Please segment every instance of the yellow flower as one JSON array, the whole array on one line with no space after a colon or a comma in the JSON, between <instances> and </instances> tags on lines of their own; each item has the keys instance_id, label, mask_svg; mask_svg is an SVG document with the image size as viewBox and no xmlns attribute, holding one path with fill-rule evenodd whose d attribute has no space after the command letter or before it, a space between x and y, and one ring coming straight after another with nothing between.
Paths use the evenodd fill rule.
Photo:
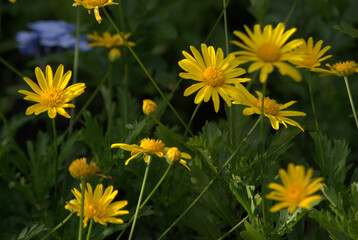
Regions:
<instances>
[{"instance_id":1,"label":"yellow flower","mask_svg":"<svg viewBox=\"0 0 358 240\"><path fill-rule=\"evenodd\" d=\"M351 75L355 73L358 73L358 63L357 63L354 61L347 61L343 62L339 62L332 65L328 64L325 65L329 68L329 70L325 69L318 68L316 71L322 73L318 76L322 77L320 76L334 75L342 77Z\"/></svg>"},{"instance_id":2,"label":"yellow flower","mask_svg":"<svg viewBox=\"0 0 358 240\"><path fill-rule=\"evenodd\" d=\"M268 98L270 97L265 97L263 111L265 116L269 118L271 125L275 130L279 130L279 123L283 124L287 129L287 124L297 127L304 131L300 124L293 120L286 117L299 116L306 116L306 114L302 112L296 111L291 111L283 110L297 102L295 101L291 101L287 103L283 104L278 104L275 100ZM234 100L233 104L239 104L249 106L243 110L243 115L261 114L262 110L262 96L263 98L262 92L256 91L258 98L255 97L250 93L241 85L237 85L237 87L240 87L239 92L242 93L242 97Z\"/></svg>"},{"instance_id":3,"label":"yellow flower","mask_svg":"<svg viewBox=\"0 0 358 240\"><path fill-rule=\"evenodd\" d=\"M144 114L149 116L154 114L157 110L157 104L153 101L149 99L144 99L143 102L142 109Z\"/></svg>"},{"instance_id":4,"label":"yellow flower","mask_svg":"<svg viewBox=\"0 0 358 240\"><path fill-rule=\"evenodd\" d=\"M84 218L83 223L85 228L86 226L87 228L88 220L91 219L105 226L108 223L121 224L125 221L115 217L121 215L129 214L129 211L125 210L120 210L124 207L129 203L126 201L117 201L112 203L116 196L118 192L117 190L113 191L113 185L106 188L103 194L103 184L98 184L93 192L91 185L87 182L87 189L85 189L84 206ZM80 216L81 206L81 199L82 193L75 188L74 187L71 191L76 198L65 204L65 209L77 212L77 215ZM82 183L80 186L82 190Z\"/></svg>"},{"instance_id":5,"label":"yellow flower","mask_svg":"<svg viewBox=\"0 0 358 240\"><path fill-rule=\"evenodd\" d=\"M126 151L131 151L131 156L130 158L126 160L125 165L129 165L127 164L134 158L141 154L145 155L144 156L144 161L148 163L148 155L155 155L159 157L164 157L165 155L165 144L160 140L156 140L147 138L143 138L145 139L142 139L139 146L135 144L130 145L128 144L120 143L116 143L111 145L111 148L120 148Z\"/></svg>"},{"instance_id":6,"label":"yellow flower","mask_svg":"<svg viewBox=\"0 0 358 240\"><path fill-rule=\"evenodd\" d=\"M71 163L68 169L71 175L75 178L81 180L87 180L99 174L101 172L100 171L99 167L95 163L91 161L89 165L87 162L87 158L80 158L78 159L77 159Z\"/></svg>"},{"instance_id":7,"label":"yellow flower","mask_svg":"<svg viewBox=\"0 0 358 240\"><path fill-rule=\"evenodd\" d=\"M99 46L99 47L112 48L116 47L123 46L125 45L123 40L119 34L117 33L112 35L108 32L104 32L102 37L95 30L93 34L87 34L87 37L93 41L89 44L90 47ZM131 33L126 33L122 32L123 35L126 41L131 35ZM135 43L131 41L127 41L130 46L135 46Z\"/></svg>"},{"instance_id":8,"label":"yellow flower","mask_svg":"<svg viewBox=\"0 0 358 240\"><path fill-rule=\"evenodd\" d=\"M16 0L9 0L9 2L14 3L16 3Z\"/></svg>"},{"instance_id":9,"label":"yellow flower","mask_svg":"<svg viewBox=\"0 0 358 240\"><path fill-rule=\"evenodd\" d=\"M322 186L323 178L321 177L317 178L310 182L314 169L309 168L306 174L304 166L299 165L295 165L291 163L288 166L287 172L283 169L279 169L279 175L281 179L283 185L276 183L271 183L267 186L274 190L265 197L268 199L275 200L281 202L269 208L271 212L275 212L287 207L290 214L291 214L299 207L306 209L311 209L310 203L321 199L321 195L311 195L319 190Z\"/></svg>"},{"instance_id":10,"label":"yellow flower","mask_svg":"<svg viewBox=\"0 0 358 240\"><path fill-rule=\"evenodd\" d=\"M117 48L113 48L109 51L108 56L109 60L112 62L113 62L121 56L121 51Z\"/></svg>"},{"instance_id":11,"label":"yellow flower","mask_svg":"<svg viewBox=\"0 0 358 240\"><path fill-rule=\"evenodd\" d=\"M190 169L186 161L183 159L181 158L190 159L192 158L188 153L182 152L177 148L175 147L171 147L173 148L168 148L166 152L166 158L169 164L173 164L178 162L188 169L190 172Z\"/></svg>"},{"instance_id":12,"label":"yellow flower","mask_svg":"<svg viewBox=\"0 0 358 240\"><path fill-rule=\"evenodd\" d=\"M179 77L186 79L191 79L200 82L194 84L185 90L184 96L188 96L199 90L194 101L197 104L204 100L205 103L212 98L215 111L218 112L220 105L219 95L222 97L229 107L231 106L231 95L235 94L234 88L231 84L249 81L251 79L245 78L237 78L246 72L244 69L236 67L240 64L232 53L225 58L222 49L218 48L216 52L212 46L207 47L205 44L201 44L201 48L203 57L195 47L190 46L193 56L184 51L182 52L186 59L179 61L179 65L185 72L180 72Z\"/></svg>"},{"instance_id":13,"label":"yellow flower","mask_svg":"<svg viewBox=\"0 0 358 240\"><path fill-rule=\"evenodd\" d=\"M26 82L31 88L35 92L31 92L26 90L19 90L18 92L25 95L24 99L29 101L38 102L34 105L28 107L25 113L27 115L33 114L38 115L43 112L47 111L50 118L55 118L58 113L63 116L68 118L72 117L63 109L66 108L73 108L76 106L74 104L68 103L78 96L84 92L85 87L86 87L84 83L77 83L70 86L66 88L71 77L72 72L68 71L64 74L64 69L63 65L59 65L56 71L55 75L53 75L53 71L49 65L47 65L45 75L43 74L42 70L38 67L35 68L35 73L39 86L30 79L26 77L23 78Z\"/></svg>"},{"instance_id":14,"label":"yellow flower","mask_svg":"<svg viewBox=\"0 0 358 240\"><path fill-rule=\"evenodd\" d=\"M99 13L99 8L104 6L117 4L119 3L114 3L113 0L74 0L75 2L73 5L73 7L78 7L76 6L81 5L88 10L89 15L91 13L91 9L94 9L94 12L96 20L100 23L102 22L102 19Z\"/></svg>"},{"instance_id":15,"label":"yellow flower","mask_svg":"<svg viewBox=\"0 0 358 240\"><path fill-rule=\"evenodd\" d=\"M322 56L332 47L328 46L327 46L322 49L321 49L323 42L323 40L319 40L314 46L313 43L313 38L311 37L307 40L307 44L306 42L298 47L295 51L299 53L303 54L304 58L302 60L298 61L289 61L293 64L297 66L295 67L302 68L306 68L312 71L314 71L317 67L321 65L321 62L331 57L332 57L332 55Z\"/></svg>"},{"instance_id":16,"label":"yellow flower","mask_svg":"<svg viewBox=\"0 0 358 240\"><path fill-rule=\"evenodd\" d=\"M279 23L273 30L271 25L266 25L262 32L260 24L255 24L253 33L245 24L247 35L239 31L234 31L234 35L241 39L241 42L235 40L230 42L244 50L234 52L238 57L240 63L254 62L248 67L248 72L251 73L260 69L260 82L262 83L266 82L268 76L276 66L282 75L287 75L297 81L301 81L302 78L299 72L292 66L286 63L288 61L301 61L302 56L293 51L296 48L303 43L303 39L298 39L287 42L288 38L296 31L296 28L292 28L285 32L285 27L283 23Z\"/></svg>"}]
</instances>

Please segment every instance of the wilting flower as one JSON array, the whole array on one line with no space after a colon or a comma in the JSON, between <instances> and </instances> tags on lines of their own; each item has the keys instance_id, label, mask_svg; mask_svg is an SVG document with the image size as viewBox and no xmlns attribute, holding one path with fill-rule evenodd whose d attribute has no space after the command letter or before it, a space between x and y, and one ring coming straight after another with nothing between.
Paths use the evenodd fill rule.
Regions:
<instances>
[{"instance_id":1,"label":"wilting flower","mask_svg":"<svg viewBox=\"0 0 358 240\"><path fill-rule=\"evenodd\" d=\"M292 51L303 43L303 39L297 39L287 42L288 38L296 31L296 28L292 28L285 32L285 27L283 23L279 23L273 30L271 25L266 25L262 32L260 24L255 24L253 33L245 24L245 28L247 35L239 31L234 31L234 35L241 39L241 42L235 40L230 42L244 50L233 52L237 56L241 63L253 62L248 69L248 73L251 73L260 69L260 82L262 83L266 82L268 76L276 66L282 75L287 75L297 81L301 81L302 78L300 74L295 68L285 62L292 61L301 61L302 56L296 52Z\"/></svg>"},{"instance_id":2,"label":"wilting flower","mask_svg":"<svg viewBox=\"0 0 358 240\"><path fill-rule=\"evenodd\" d=\"M68 169L71 175L72 176L77 179L82 180L87 180L99 174L101 172L100 171L99 167L95 163L91 161L89 165L87 162L87 158L81 158L74 160L70 165Z\"/></svg>"},{"instance_id":3,"label":"wilting flower","mask_svg":"<svg viewBox=\"0 0 358 240\"><path fill-rule=\"evenodd\" d=\"M181 164L185 167L190 171L190 169L187 163L184 159L190 159L192 158L188 153L182 152L177 148L175 147L171 147L173 148L167 148L166 155L166 159L169 164L174 164L179 162Z\"/></svg>"},{"instance_id":4,"label":"wilting flower","mask_svg":"<svg viewBox=\"0 0 358 240\"><path fill-rule=\"evenodd\" d=\"M291 101L287 103L283 104L278 103L274 100L268 97L264 97L264 104L263 111L265 116L269 118L271 125L275 130L279 130L279 123L283 124L287 129L287 124L297 127L304 131L300 124L293 120L286 117L299 116L306 116L306 114L302 112L296 111L291 111L283 110L297 102L295 101ZM239 104L249 106L243 110L243 114L246 115L258 114L261 115L262 109L262 96L263 98L262 92L256 91L258 98L255 97L250 93L241 85L237 85L237 87L240 87L239 91L242 96L234 101L233 104Z\"/></svg>"},{"instance_id":5,"label":"wilting flower","mask_svg":"<svg viewBox=\"0 0 358 240\"><path fill-rule=\"evenodd\" d=\"M39 67L35 67L35 73L39 86L30 79L26 77L23 78L25 81L31 88L35 92L31 92L26 90L19 90L18 92L25 95L24 99L30 101L37 102L36 104L31 106L27 108L25 114L29 115L33 114L38 115L43 112L47 111L50 118L55 118L58 113L65 117L70 118L70 115L63 108L74 108L75 105L67 102L73 101L72 100L83 93L85 88L86 87L84 83L77 83L70 86L66 88L71 77L72 71L67 71L64 75L64 68L62 64L57 68L55 75L53 75L53 71L49 65L46 66L46 70L45 75Z\"/></svg>"},{"instance_id":6,"label":"wilting flower","mask_svg":"<svg viewBox=\"0 0 358 240\"><path fill-rule=\"evenodd\" d=\"M194 100L195 104L199 104L201 101L208 102L212 97L215 111L218 112L220 105L219 95L222 97L229 107L231 106L231 96L236 94L234 88L231 84L249 81L251 79L245 78L238 78L238 76L242 75L246 72L243 68L238 68L239 63L233 54L229 54L225 59L222 49L218 48L216 52L212 46L207 47L206 44L201 44L202 57L198 50L194 47L190 46L193 56L185 51L182 52L186 59L179 61L179 66L186 72L182 72L178 75L185 79L191 79L198 82L187 88L184 93L184 96L188 96L199 90Z\"/></svg>"},{"instance_id":7,"label":"wilting flower","mask_svg":"<svg viewBox=\"0 0 358 240\"><path fill-rule=\"evenodd\" d=\"M149 116L154 114L157 110L157 104L153 101L149 99L144 99L143 102L142 109L144 114Z\"/></svg>"},{"instance_id":8,"label":"wilting flower","mask_svg":"<svg viewBox=\"0 0 358 240\"><path fill-rule=\"evenodd\" d=\"M165 157L165 144L160 140L151 139L147 138L145 138L140 141L140 145L132 144L131 145L122 143L116 143L111 145L111 148L120 148L126 151L131 151L131 156L130 158L126 160L125 165L126 165L134 158L140 155L141 154L143 154L144 160L146 162L148 162L148 156L151 155L155 155L159 157Z\"/></svg>"},{"instance_id":9,"label":"wilting flower","mask_svg":"<svg viewBox=\"0 0 358 240\"><path fill-rule=\"evenodd\" d=\"M129 214L129 211L125 210L120 210L124 207L129 203L126 201L117 201L112 203L116 196L118 192L117 190L113 191L113 185L106 188L103 194L103 184L97 184L94 193L91 186L88 182L85 190L84 205L84 214L83 212L84 219L83 221L84 227L87 227L88 221L89 219L93 219L94 221L104 225L108 223L121 224L124 222L122 219L115 217L122 215ZM80 216L81 206L81 199L82 193L75 188L71 190L76 199L72 200L65 205L65 208L68 210L77 212L77 215ZM82 190L82 183L80 186Z\"/></svg>"},{"instance_id":10,"label":"wilting flower","mask_svg":"<svg viewBox=\"0 0 358 240\"><path fill-rule=\"evenodd\" d=\"M102 22L102 19L99 13L99 9L100 7L104 7L108 5L112 5L117 4L119 3L114 3L113 0L74 0L75 2L73 5L73 7L78 7L76 6L81 5L85 8L88 9L88 13L90 14L92 9L94 9L94 12L96 20L100 23Z\"/></svg>"},{"instance_id":11,"label":"wilting flower","mask_svg":"<svg viewBox=\"0 0 358 240\"><path fill-rule=\"evenodd\" d=\"M46 20L42 21L39 21L32 23L27 24L27 27L33 31L21 31L16 34L16 39L20 53L25 55L37 57L41 57L43 51L47 54L53 51L58 51L64 49L74 49L76 45L76 37L72 33L76 28L76 24L70 24L62 20ZM85 35L80 35L79 42L79 51L85 51L89 50L88 44L88 40Z\"/></svg>"},{"instance_id":12,"label":"wilting flower","mask_svg":"<svg viewBox=\"0 0 358 240\"><path fill-rule=\"evenodd\" d=\"M307 43L305 42L296 49L295 52L296 52L303 55L303 59L299 60L300 61L295 60L289 61L293 64L297 66L295 67L301 68L305 68L311 71L314 71L317 67L321 65L321 62L331 57L332 57L332 55L322 56L332 47L328 46L327 46L322 49L321 49L323 42L323 40L319 40L314 46L313 43L313 39L311 36L307 41Z\"/></svg>"},{"instance_id":13,"label":"wilting flower","mask_svg":"<svg viewBox=\"0 0 358 240\"><path fill-rule=\"evenodd\" d=\"M321 177L317 178L310 182L313 173L313 169L309 168L305 174L305 166L296 165L289 163L287 171L283 169L279 169L279 175L281 179L283 185L276 183L270 183L268 187L274 190L265 197L268 199L275 200L281 202L270 208L270 212L275 212L288 207L289 214L291 214L299 207L306 209L311 209L310 204L315 201L320 200L322 197L319 195L311 195L319 190L322 186L323 178Z\"/></svg>"},{"instance_id":14,"label":"wilting flower","mask_svg":"<svg viewBox=\"0 0 358 240\"><path fill-rule=\"evenodd\" d=\"M316 71L322 74L319 75L321 76L334 75L342 77L348 76L358 72L358 63L357 63L354 61L347 61L343 62L339 62L332 65L328 64L325 65L330 69L324 69L318 68Z\"/></svg>"}]
</instances>

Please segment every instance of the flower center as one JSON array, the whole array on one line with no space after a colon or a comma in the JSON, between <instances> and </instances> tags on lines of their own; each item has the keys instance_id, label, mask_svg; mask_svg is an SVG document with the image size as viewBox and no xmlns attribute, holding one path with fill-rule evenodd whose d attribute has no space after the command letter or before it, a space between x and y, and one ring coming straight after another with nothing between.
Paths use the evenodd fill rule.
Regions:
<instances>
[{"instance_id":1,"label":"flower center","mask_svg":"<svg viewBox=\"0 0 358 240\"><path fill-rule=\"evenodd\" d=\"M298 204L302 199L303 197L303 193L301 189L297 187L293 186L291 186L291 187L287 189L286 196L288 201L292 203Z\"/></svg>"},{"instance_id":2,"label":"flower center","mask_svg":"<svg viewBox=\"0 0 358 240\"><path fill-rule=\"evenodd\" d=\"M344 62L340 62L333 65L332 68L333 70L337 71L338 74L343 75L349 75L357 72L358 68L358 64L356 62L352 61L348 61Z\"/></svg>"},{"instance_id":3,"label":"flower center","mask_svg":"<svg viewBox=\"0 0 358 240\"><path fill-rule=\"evenodd\" d=\"M264 102L264 113L269 114L274 116L278 116L277 115L279 111L279 105L276 101L269 98L270 97L265 97ZM262 97L259 97L254 104L255 107L261 111L262 105Z\"/></svg>"},{"instance_id":4,"label":"flower center","mask_svg":"<svg viewBox=\"0 0 358 240\"><path fill-rule=\"evenodd\" d=\"M44 90L44 91L41 97L42 99L42 103L48 107L57 107L60 102L62 102L62 98L63 96L62 91L57 89L51 88L50 89Z\"/></svg>"},{"instance_id":5,"label":"flower center","mask_svg":"<svg viewBox=\"0 0 358 240\"><path fill-rule=\"evenodd\" d=\"M280 48L276 45L272 43L263 43L257 50L257 56L264 62L275 62L279 60L281 55L280 50Z\"/></svg>"},{"instance_id":6,"label":"flower center","mask_svg":"<svg viewBox=\"0 0 358 240\"><path fill-rule=\"evenodd\" d=\"M84 211L84 216L88 217L89 218L93 218L95 217L100 218L104 216L106 212L104 206L100 204L97 202L93 202L91 203L85 202Z\"/></svg>"},{"instance_id":7,"label":"flower center","mask_svg":"<svg viewBox=\"0 0 358 240\"><path fill-rule=\"evenodd\" d=\"M218 68L213 66L209 66L211 67L206 68L202 75L203 81L214 87L218 87L222 86L225 81L224 75L221 69Z\"/></svg>"},{"instance_id":8,"label":"flower center","mask_svg":"<svg viewBox=\"0 0 358 240\"><path fill-rule=\"evenodd\" d=\"M151 154L158 152L164 152L165 150L165 145L161 140L157 140L145 138L141 140L140 147L144 148L145 149L150 151L150 155Z\"/></svg>"},{"instance_id":9,"label":"flower center","mask_svg":"<svg viewBox=\"0 0 358 240\"><path fill-rule=\"evenodd\" d=\"M318 62L317 61L317 55L315 54L307 54L303 60L302 65L303 65L307 68L311 68L315 66Z\"/></svg>"},{"instance_id":10,"label":"flower center","mask_svg":"<svg viewBox=\"0 0 358 240\"><path fill-rule=\"evenodd\" d=\"M90 5L95 6L99 6L104 4L108 1L106 0L87 0L87 4Z\"/></svg>"}]
</instances>

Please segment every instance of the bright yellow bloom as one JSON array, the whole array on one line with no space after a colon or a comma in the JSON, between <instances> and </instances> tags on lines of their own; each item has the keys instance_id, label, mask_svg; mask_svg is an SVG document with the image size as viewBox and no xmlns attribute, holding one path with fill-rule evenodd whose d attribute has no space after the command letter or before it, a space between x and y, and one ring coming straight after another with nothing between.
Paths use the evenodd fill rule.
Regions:
<instances>
[{"instance_id":1,"label":"bright yellow bloom","mask_svg":"<svg viewBox=\"0 0 358 240\"><path fill-rule=\"evenodd\" d=\"M91 9L94 9L94 12L96 20L100 23L102 22L102 19L99 13L99 9L100 7L104 7L108 5L112 5L117 4L119 3L114 3L113 0L74 0L75 2L73 5L73 7L78 7L76 6L81 5L88 10L89 15L91 13Z\"/></svg>"},{"instance_id":2,"label":"bright yellow bloom","mask_svg":"<svg viewBox=\"0 0 358 240\"><path fill-rule=\"evenodd\" d=\"M300 124L293 120L286 117L299 116L306 116L306 114L302 112L296 111L291 111L283 110L297 102L295 101L291 101L287 103L283 104L279 104L274 100L268 97L264 97L264 104L263 111L265 116L269 118L271 125L275 130L279 130L279 123L283 124L287 129L287 124L297 127L304 131ZM243 114L246 115L258 114L261 115L262 109L262 96L263 98L262 92L256 91L258 98L255 97L250 93L241 85L236 86L241 89L237 90L242 94L242 97L234 100L233 104L239 104L249 106L243 110Z\"/></svg>"},{"instance_id":3,"label":"bright yellow bloom","mask_svg":"<svg viewBox=\"0 0 358 240\"><path fill-rule=\"evenodd\" d=\"M144 114L149 116L154 114L157 110L157 104L153 101L149 99L144 99L143 102L142 109Z\"/></svg>"},{"instance_id":4,"label":"bright yellow bloom","mask_svg":"<svg viewBox=\"0 0 358 240\"><path fill-rule=\"evenodd\" d=\"M169 164L173 164L178 162L188 169L190 172L190 169L186 161L183 159L182 158L188 159L192 159L192 158L188 153L182 152L177 148L175 147L171 147L173 148L168 148L166 152L166 158Z\"/></svg>"},{"instance_id":5,"label":"bright yellow bloom","mask_svg":"<svg viewBox=\"0 0 358 240\"><path fill-rule=\"evenodd\" d=\"M125 165L129 165L127 164L134 158L141 154L143 154L144 160L146 162L148 162L148 155L155 155L159 157L165 157L165 144L160 140L156 140L147 138L143 138L145 139L142 139L139 146L135 144L130 145L128 144L120 143L116 143L111 145L111 148L120 148L126 151L131 151L131 156L130 158L126 160Z\"/></svg>"},{"instance_id":6,"label":"bright yellow bloom","mask_svg":"<svg viewBox=\"0 0 358 240\"><path fill-rule=\"evenodd\" d=\"M357 63L354 61L347 61L343 62L339 62L332 65L328 64L325 65L330 69L328 70L319 68L315 71L322 73L318 76L320 76L334 75L342 77L351 75L355 73L358 73L358 63Z\"/></svg>"},{"instance_id":7,"label":"bright yellow bloom","mask_svg":"<svg viewBox=\"0 0 358 240\"><path fill-rule=\"evenodd\" d=\"M112 203L116 196L118 192L117 190L113 191L113 185L106 188L103 194L103 184L97 184L94 193L91 186L88 182L85 190L84 205L84 218L83 223L85 228L86 226L87 228L88 220L91 219L105 226L108 223L121 224L125 221L115 217L121 215L129 214L129 211L125 210L120 210L124 207L129 203L126 201L117 201ZM77 212L77 215L80 216L81 206L81 199L82 193L75 188L74 187L71 191L76 198L65 204L65 209ZM82 190L82 183L80 186Z\"/></svg>"},{"instance_id":8,"label":"bright yellow bloom","mask_svg":"<svg viewBox=\"0 0 358 240\"><path fill-rule=\"evenodd\" d=\"M321 49L323 42L323 40L319 40L314 46L313 43L313 39L311 36L307 41L307 43L305 42L296 49L295 52L303 54L304 58L302 60L298 61L289 61L293 64L297 66L295 67L301 68L305 68L314 71L317 67L321 65L321 62L331 57L332 57L332 55L322 56L332 47L328 46L327 46L322 49Z\"/></svg>"},{"instance_id":9,"label":"bright yellow bloom","mask_svg":"<svg viewBox=\"0 0 358 240\"><path fill-rule=\"evenodd\" d=\"M248 69L248 73L251 73L260 69L260 82L262 83L266 82L268 76L276 66L282 75L287 75L297 81L301 81L302 78L300 74L295 68L285 62L292 61L301 61L302 56L293 51L292 51L303 43L303 39L296 39L286 43L288 39L296 30L296 28L292 28L285 32L285 27L283 23L279 23L273 30L271 25L266 25L262 32L260 24L255 24L253 33L245 24L245 28L247 35L239 31L234 31L234 35L241 39L241 42L235 40L230 42L244 50L234 52L238 57L241 63L253 62Z\"/></svg>"},{"instance_id":10,"label":"bright yellow bloom","mask_svg":"<svg viewBox=\"0 0 358 240\"><path fill-rule=\"evenodd\" d=\"M299 207L306 209L311 209L310 204L315 201L320 200L322 197L319 195L311 195L319 190L322 186L323 178L321 177L317 178L310 182L314 169L309 168L306 174L304 166L299 165L295 165L291 163L288 166L287 172L283 169L279 169L279 175L281 179L283 185L276 183L270 183L268 187L274 190L265 197L268 199L275 200L281 202L269 208L271 212L275 212L287 207L290 214L291 214Z\"/></svg>"},{"instance_id":11,"label":"bright yellow bloom","mask_svg":"<svg viewBox=\"0 0 358 240\"><path fill-rule=\"evenodd\" d=\"M70 118L70 115L63 108L73 108L76 106L74 104L68 103L78 96L83 93L86 87L84 83L77 83L70 86L66 88L71 77L72 72L68 71L64 74L64 69L63 65L59 65L56 71L55 75L53 75L53 71L48 64L46 67L45 76L42 71L39 67L35 67L35 73L39 86L30 79L26 77L23 78L26 82L31 88L35 92L31 92L26 90L19 90L18 92L25 95L24 99L29 101L38 102L34 105L28 107L25 113L27 115L33 114L38 115L46 111L48 112L48 116L52 119L56 117L57 113L65 117Z\"/></svg>"},{"instance_id":12,"label":"bright yellow bloom","mask_svg":"<svg viewBox=\"0 0 358 240\"><path fill-rule=\"evenodd\" d=\"M100 174L100 170L98 166L93 162L91 161L89 165L87 162L87 158L81 158L74 160L70 165L68 169L71 175L72 176L77 179L82 180L87 180L99 174Z\"/></svg>"},{"instance_id":13,"label":"bright yellow bloom","mask_svg":"<svg viewBox=\"0 0 358 240\"><path fill-rule=\"evenodd\" d=\"M201 44L202 57L198 50L194 47L190 46L193 56L185 51L182 52L186 59L179 61L179 65L185 72L180 72L179 77L186 79L191 79L200 82L194 84L185 90L184 96L188 96L199 90L194 101L197 104L204 100L205 103L212 98L215 111L218 112L220 105L219 95L222 97L229 107L231 106L231 96L235 93L234 88L231 84L249 81L251 79L245 78L238 78L238 76L242 75L246 72L243 68L238 68L239 63L233 54L229 54L225 59L222 49L218 48L216 52L212 46L207 47L205 44Z\"/></svg>"},{"instance_id":14,"label":"bright yellow bloom","mask_svg":"<svg viewBox=\"0 0 358 240\"><path fill-rule=\"evenodd\" d=\"M88 45L91 47L100 46L98 47L112 48L121 46L125 46L124 42L120 35L117 33L112 35L108 32L104 32L102 36L100 36L95 30L93 34L87 34L87 37L93 41ZM131 35L131 33L123 33L122 31L122 34L126 41ZM131 41L127 41L130 46L135 46L135 43Z\"/></svg>"},{"instance_id":15,"label":"bright yellow bloom","mask_svg":"<svg viewBox=\"0 0 358 240\"><path fill-rule=\"evenodd\" d=\"M14 3L16 3L16 0L9 0L9 2Z\"/></svg>"}]
</instances>

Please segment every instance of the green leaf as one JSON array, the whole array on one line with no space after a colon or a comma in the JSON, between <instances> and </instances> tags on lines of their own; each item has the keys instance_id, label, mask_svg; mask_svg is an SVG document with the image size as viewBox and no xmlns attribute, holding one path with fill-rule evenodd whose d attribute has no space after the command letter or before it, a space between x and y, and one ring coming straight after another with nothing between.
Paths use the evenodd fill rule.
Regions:
<instances>
[{"instance_id":1,"label":"green leaf","mask_svg":"<svg viewBox=\"0 0 358 240\"><path fill-rule=\"evenodd\" d=\"M253 227L246 221L244 222L246 230L240 233L241 237L242 237L247 240L265 240L264 236Z\"/></svg>"},{"instance_id":2,"label":"green leaf","mask_svg":"<svg viewBox=\"0 0 358 240\"><path fill-rule=\"evenodd\" d=\"M343 33L344 33L354 38L358 38L358 29L350 27L344 27L340 25L334 25L333 28L342 32Z\"/></svg>"},{"instance_id":3,"label":"green leaf","mask_svg":"<svg viewBox=\"0 0 358 240\"><path fill-rule=\"evenodd\" d=\"M17 240L28 240L32 238L41 232L48 230L48 228L46 228L44 224L38 225L40 224L34 224L29 230L29 227L25 227L21 232L18 237Z\"/></svg>"}]
</instances>

